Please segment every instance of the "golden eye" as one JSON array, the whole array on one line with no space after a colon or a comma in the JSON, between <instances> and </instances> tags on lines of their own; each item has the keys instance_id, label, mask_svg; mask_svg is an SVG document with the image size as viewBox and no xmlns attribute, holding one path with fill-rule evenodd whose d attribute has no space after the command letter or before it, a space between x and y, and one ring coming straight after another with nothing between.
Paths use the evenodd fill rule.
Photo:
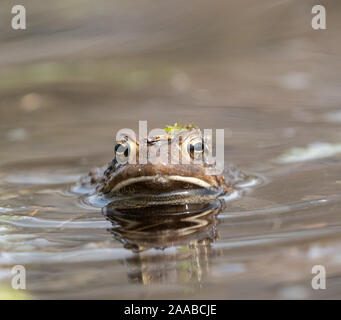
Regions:
<instances>
[{"instance_id":1,"label":"golden eye","mask_svg":"<svg viewBox=\"0 0 341 320\"><path fill-rule=\"evenodd\" d=\"M199 157L197 156L201 156L204 150L204 143L202 139L200 138L193 138L188 145L188 152L193 159Z\"/></svg>"},{"instance_id":2,"label":"golden eye","mask_svg":"<svg viewBox=\"0 0 341 320\"><path fill-rule=\"evenodd\" d=\"M130 146L128 142L126 141L120 141L116 143L115 148L115 156L118 162L123 163L127 162L130 152Z\"/></svg>"}]
</instances>

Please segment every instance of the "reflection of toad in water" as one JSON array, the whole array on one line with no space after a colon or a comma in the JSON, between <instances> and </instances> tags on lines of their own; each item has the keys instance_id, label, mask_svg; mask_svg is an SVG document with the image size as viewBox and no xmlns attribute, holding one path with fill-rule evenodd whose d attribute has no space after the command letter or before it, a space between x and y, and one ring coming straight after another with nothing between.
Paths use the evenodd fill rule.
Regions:
<instances>
[{"instance_id":1,"label":"reflection of toad in water","mask_svg":"<svg viewBox=\"0 0 341 320\"><path fill-rule=\"evenodd\" d=\"M145 284L160 283L174 283L201 282L203 276L209 272L211 256L218 253L210 247L211 242L217 238L216 226L217 222L217 214L222 210L222 203L218 200L209 203L165 206L155 206L136 209L123 209L111 208L110 205L103 209L105 216L112 222L113 226L109 231L127 248L136 253L133 257L127 259L128 275L131 281ZM156 251L150 249L165 249L170 248L164 251Z\"/></svg>"}]
</instances>

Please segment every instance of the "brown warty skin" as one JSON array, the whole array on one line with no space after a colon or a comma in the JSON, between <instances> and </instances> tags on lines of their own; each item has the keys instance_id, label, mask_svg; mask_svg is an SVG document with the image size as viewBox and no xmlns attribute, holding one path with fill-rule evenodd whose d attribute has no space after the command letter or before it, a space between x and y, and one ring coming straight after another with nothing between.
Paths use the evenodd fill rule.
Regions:
<instances>
[{"instance_id":1,"label":"brown warty skin","mask_svg":"<svg viewBox=\"0 0 341 320\"><path fill-rule=\"evenodd\" d=\"M134 198L141 202L150 204L157 203L187 203L216 198L220 195L228 193L232 190L232 182L226 181L223 175L208 175L208 169L213 168L214 164L209 164L209 159L206 159L205 149L210 147L207 142L203 140L203 135L199 129L190 129L139 140L127 135L122 136L121 140L116 142L114 158L107 166L91 170L88 176L81 179L81 183L96 186L96 192L106 197L114 197ZM147 148L142 151L142 141ZM145 161L143 165L142 159L143 155Z\"/></svg>"}]
</instances>

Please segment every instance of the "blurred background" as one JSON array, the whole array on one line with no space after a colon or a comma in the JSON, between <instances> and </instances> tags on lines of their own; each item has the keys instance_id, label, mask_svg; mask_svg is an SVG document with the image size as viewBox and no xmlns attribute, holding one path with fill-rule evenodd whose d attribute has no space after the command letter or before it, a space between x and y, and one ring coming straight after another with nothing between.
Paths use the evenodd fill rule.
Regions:
<instances>
[{"instance_id":1,"label":"blurred background","mask_svg":"<svg viewBox=\"0 0 341 320\"><path fill-rule=\"evenodd\" d=\"M176 120L193 121L201 125L201 110L212 114L206 127L217 127L216 111L205 109L212 107L252 107L287 113L293 110L298 113L306 107L324 108L338 106L340 99L340 46L338 33L340 29L340 4L336 1L323 1L327 8L327 30L313 30L311 26L313 1L293 1L287 0L263 1L165 1L161 3L146 0L138 1L60 1L53 3L34 0L24 2L27 14L27 30L12 30L11 25L13 1L3 1L0 10L0 34L1 52L0 57L1 127L10 126L13 121L18 128L24 127L26 134L46 133L40 141L39 155L56 137L56 130L61 130L71 139L63 140L63 154L74 151L75 145L66 146L80 134L82 139L76 143L78 148L91 142L96 144L103 140L109 141L116 128L105 130L100 138L92 139L100 129L94 122L103 121L101 127L120 118L130 127L137 124L137 120L148 120L153 127L163 126ZM22 156L32 154L26 143L13 145ZM2 139L2 149L8 150L1 156L5 158L13 146Z\"/></svg>"},{"instance_id":2,"label":"blurred background","mask_svg":"<svg viewBox=\"0 0 341 320\"><path fill-rule=\"evenodd\" d=\"M340 224L341 80L340 1L248 0L212 1L194 0L180 1L120 0L108 1L74 0L44 1L40 0L20 1L26 8L27 30L13 30L11 8L18 2L3 0L0 6L0 218L0 280L8 284L9 266L20 263L28 266L32 297L42 298L175 298L289 298L340 297ZM226 161L262 178L263 183L248 195L232 203L230 211L222 215L214 243L187 244L181 252L154 251L145 257L133 253L114 240L102 215L86 207L66 190L93 166L102 165L112 159L114 134L121 128L138 128L138 120L147 120L149 129L162 127L177 121L194 123L204 128L224 128L226 136ZM311 268L315 264L326 265L331 278L329 290L316 292L310 288ZM327 30L312 30L312 7L317 4L325 5L327 13ZM104 269L111 280L100 274ZM128 267L128 277L122 277Z\"/></svg>"}]
</instances>

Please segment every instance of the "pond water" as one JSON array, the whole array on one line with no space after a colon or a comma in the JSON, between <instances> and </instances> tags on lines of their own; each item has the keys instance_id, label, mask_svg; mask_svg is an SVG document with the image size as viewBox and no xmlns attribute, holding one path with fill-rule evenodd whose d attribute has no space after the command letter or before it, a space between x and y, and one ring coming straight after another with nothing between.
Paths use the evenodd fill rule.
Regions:
<instances>
[{"instance_id":1,"label":"pond water","mask_svg":"<svg viewBox=\"0 0 341 320\"><path fill-rule=\"evenodd\" d=\"M60 38L49 29L52 39L45 47L50 48L53 40L55 54L35 51L37 33L28 34L28 56L26 62L9 53L11 46L20 45L20 38L10 41L3 38L4 54L1 59L0 148L0 284L10 286L12 265L24 265L27 273L27 295L41 299L111 298L118 299L272 298L276 299L341 298L341 101L340 50L332 29L327 38L306 32L284 36L286 31L278 31L278 41L266 36L253 41L223 42L218 55L209 53L196 54L197 47L203 44L185 26L178 26L187 31L182 37L198 40L192 47L183 45L184 39L171 36L167 48L180 43L169 55L157 49L140 49L145 30L138 33L140 26L134 26L139 45L124 50L131 53L123 58L119 49L107 46L106 34L107 16L102 12L104 16L100 40L105 40L101 53L90 47L89 52L64 52L58 44L72 36L72 22ZM228 200L224 209L214 202L206 207L190 208L196 211L196 216L176 219L128 218L123 214L107 220L100 209L84 202L82 196L71 191L79 178L92 168L106 164L112 159L115 133L122 128L138 129L138 120L147 120L149 129L162 128L179 120L192 122L203 128L225 128L225 161L258 178L255 184L244 186L238 196ZM311 285L313 265L323 265L327 273L327 290L314 290ZM169 20L164 28L178 36L175 21ZM248 36L245 27L238 34L241 40ZM90 31L84 39L92 43L94 35ZM265 8L270 4L263 1L259 8ZM298 17L288 15L294 22Z\"/></svg>"}]
</instances>

